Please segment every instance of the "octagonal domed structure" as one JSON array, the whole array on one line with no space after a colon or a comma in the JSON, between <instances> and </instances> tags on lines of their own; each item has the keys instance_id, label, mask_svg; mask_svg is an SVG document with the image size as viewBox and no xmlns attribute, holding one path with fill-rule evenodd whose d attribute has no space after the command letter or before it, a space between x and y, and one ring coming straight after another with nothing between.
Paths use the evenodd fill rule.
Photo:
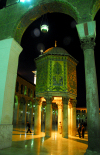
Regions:
<instances>
[{"instance_id":1,"label":"octagonal domed structure","mask_svg":"<svg viewBox=\"0 0 100 155\"><path fill-rule=\"evenodd\" d=\"M76 72L77 60L72 57L66 50L60 47L52 47L48 49L45 52L37 58L35 59L37 70L37 78L36 91L36 95L37 97L41 97L48 94L52 96L61 96L72 95L77 96L77 85Z\"/></svg>"}]
</instances>

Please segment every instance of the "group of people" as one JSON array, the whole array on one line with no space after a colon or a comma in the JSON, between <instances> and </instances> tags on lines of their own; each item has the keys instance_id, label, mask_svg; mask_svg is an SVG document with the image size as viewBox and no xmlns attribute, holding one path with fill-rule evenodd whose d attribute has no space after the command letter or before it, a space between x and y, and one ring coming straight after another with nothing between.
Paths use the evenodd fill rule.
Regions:
<instances>
[{"instance_id":1,"label":"group of people","mask_svg":"<svg viewBox=\"0 0 100 155\"><path fill-rule=\"evenodd\" d=\"M79 138L82 138L80 137L84 138L84 134L85 130L84 126L82 124L82 128L80 124L79 124L78 130Z\"/></svg>"},{"instance_id":2,"label":"group of people","mask_svg":"<svg viewBox=\"0 0 100 155\"><path fill-rule=\"evenodd\" d=\"M82 128L80 124L79 124L78 130L79 138L82 138L80 137L84 138L84 134L85 130L84 126L82 124ZM30 123L28 121L27 124L28 130L27 128L27 133L30 132L31 133L30 127ZM59 122L60 134L62 133L62 127L61 122Z\"/></svg>"}]
</instances>

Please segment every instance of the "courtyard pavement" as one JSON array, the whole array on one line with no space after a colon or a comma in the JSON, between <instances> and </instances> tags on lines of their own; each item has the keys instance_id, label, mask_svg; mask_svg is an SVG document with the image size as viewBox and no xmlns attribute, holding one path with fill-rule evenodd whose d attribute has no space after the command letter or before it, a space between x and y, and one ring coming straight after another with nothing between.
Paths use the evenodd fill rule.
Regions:
<instances>
[{"instance_id":1,"label":"courtyard pavement","mask_svg":"<svg viewBox=\"0 0 100 155\"><path fill-rule=\"evenodd\" d=\"M88 146L88 136L86 133L84 139L83 138L79 138L77 134L75 137L69 136L69 138L68 139L64 138L62 138L62 135L58 133L56 129L53 129L51 138L47 138L45 137L45 133L43 132L42 131L40 135L34 135L34 131L32 127L32 133L26 133L27 129L24 125L24 127L20 126L16 127L13 128L12 141L12 146L9 148L4 149L0 150L0 155L84 155Z\"/></svg>"}]
</instances>

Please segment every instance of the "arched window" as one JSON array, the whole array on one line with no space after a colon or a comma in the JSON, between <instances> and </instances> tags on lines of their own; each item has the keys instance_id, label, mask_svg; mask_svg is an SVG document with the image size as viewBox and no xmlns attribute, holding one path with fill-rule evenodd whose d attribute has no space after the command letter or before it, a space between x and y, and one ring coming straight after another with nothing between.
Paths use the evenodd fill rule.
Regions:
<instances>
[{"instance_id":1,"label":"arched window","mask_svg":"<svg viewBox=\"0 0 100 155\"><path fill-rule=\"evenodd\" d=\"M23 94L23 85L21 85L21 94Z\"/></svg>"},{"instance_id":2,"label":"arched window","mask_svg":"<svg viewBox=\"0 0 100 155\"><path fill-rule=\"evenodd\" d=\"M30 87L28 90L28 97L30 97Z\"/></svg>"},{"instance_id":3,"label":"arched window","mask_svg":"<svg viewBox=\"0 0 100 155\"><path fill-rule=\"evenodd\" d=\"M20 91L19 90L19 82L17 80L16 85L16 92Z\"/></svg>"},{"instance_id":4,"label":"arched window","mask_svg":"<svg viewBox=\"0 0 100 155\"><path fill-rule=\"evenodd\" d=\"M34 90L34 99L36 97L35 92Z\"/></svg>"},{"instance_id":5,"label":"arched window","mask_svg":"<svg viewBox=\"0 0 100 155\"><path fill-rule=\"evenodd\" d=\"M25 86L24 93L25 96L27 92L27 86Z\"/></svg>"},{"instance_id":6,"label":"arched window","mask_svg":"<svg viewBox=\"0 0 100 155\"><path fill-rule=\"evenodd\" d=\"M31 88L31 96L30 96L32 99L33 95L33 90Z\"/></svg>"}]
</instances>

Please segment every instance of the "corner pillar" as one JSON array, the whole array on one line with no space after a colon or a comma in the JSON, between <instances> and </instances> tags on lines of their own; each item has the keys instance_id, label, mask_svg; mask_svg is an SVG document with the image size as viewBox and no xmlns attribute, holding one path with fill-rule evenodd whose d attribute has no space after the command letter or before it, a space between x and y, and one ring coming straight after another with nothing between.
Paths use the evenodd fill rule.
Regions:
<instances>
[{"instance_id":1,"label":"corner pillar","mask_svg":"<svg viewBox=\"0 0 100 155\"><path fill-rule=\"evenodd\" d=\"M81 46L83 50L84 54L84 58L85 72L86 90L86 100L87 112L87 116L88 134L88 148L86 151L85 155L99 155L100 153L100 135L99 110L98 89L97 86L96 67L95 66L94 49L95 44L96 30L96 25L95 21L93 21L89 22L80 24L77 25L77 28L81 43Z\"/></svg>"},{"instance_id":2,"label":"corner pillar","mask_svg":"<svg viewBox=\"0 0 100 155\"><path fill-rule=\"evenodd\" d=\"M63 109L63 115L62 128L62 137L67 138L68 138L68 104L69 98L67 97L62 97Z\"/></svg>"},{"instance_id":3,"label":"corner pillar","mask_svg":"<svg viewBox=\"0 0 100 155\"><path fill-rule=\"evenodd\" d=\"M22 47L12 38L8 38L10 39L5 39L0 41L0 76L0 149L3 149L11 146L12 142L12 131L13 127L12 123L13 117L13 106L14 100L15 88L17 72L18 62L19 55L22 50Z\"/></svg>"}]
</instances>

